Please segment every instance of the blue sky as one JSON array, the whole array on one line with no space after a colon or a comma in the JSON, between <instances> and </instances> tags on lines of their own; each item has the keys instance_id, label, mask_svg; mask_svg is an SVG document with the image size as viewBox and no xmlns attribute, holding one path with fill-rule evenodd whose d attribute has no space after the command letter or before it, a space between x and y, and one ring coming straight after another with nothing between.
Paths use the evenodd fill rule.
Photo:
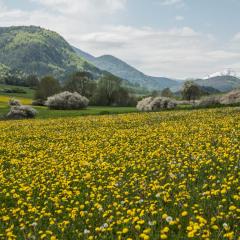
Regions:
<instances>
[{"instance_id":1,"label":"blue sky","mask_svg":"<svg viewBox=\"0 0 240 240\"><path fill-rule=\"evenodd\" d=\"M208 33L215 34L219 37L219 41L222 38L226 39L226 34L234 35L239 29L240 15L239 16L240 5L240 1L236 0L186 0L184 6L175 4L175 6L171 5L167 7L158 3L160 2L156 0L152 0L151 8L147 8L149 1L147 0L143 0L144 4L139 5L137 4L138 0L134 0L129 2L129 7L134 14L134 8L138 5L138 13L140 13L137 18L128 18L127 22L130 21L139 26L142 25L147 24L157 28L163 28L168 29L176 26L180 27L184 26L188 26L198 31ZM181 21L176 21L176 16L182 16L184 19ZM142 12L146 12L143 15ZM143 9L147 9L146 11Z\"/></svg>"},{"instance_id":2,"label":"blue sky","mask_svg":"<svg viewBox=\"0 0 240 240\"><path fill-rule=\"evenodd\" d=\"M157 76L166 76L180 79L202 77L208 74L230 68L240 73L240 0L235 0L0 0L0 26L21 25L38 25L58 32L72 44L94 55L111 54L126 61L145 73Z\"/></svg>"}]
</instances>

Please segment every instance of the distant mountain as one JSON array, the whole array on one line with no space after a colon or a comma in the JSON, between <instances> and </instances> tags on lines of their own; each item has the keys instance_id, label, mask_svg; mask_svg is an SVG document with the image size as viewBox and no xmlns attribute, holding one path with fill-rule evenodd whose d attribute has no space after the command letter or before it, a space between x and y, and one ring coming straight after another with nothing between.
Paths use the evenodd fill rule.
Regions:
<instances>
[{"instance_id":1,"label":"distant mountain","mask_svg":"<svg viewBox=\"0 0 240 240\"><path fill-rule=\"evenodd\" d=\"M212 87L206 86L201 86L200 85L202 94L206 95L217 94L222 92L217 89Z\"/></svg>"},{"instance_id":2,"label":"distant mountain","mask_svg":"<svg viewBox=\"0 0 240 240\"><path fill-rule=\"evenodd\" d=\"M226 75L224 76L219 76L213 77L206 79L201 79L195 80L196 83L201 86L211 87L216 89L222 92L227 92L240 87L240 79L237 77Z\"/></svg>"},{"instance_id":3,"label":"distant mountain","mask_svg":"<svg viewBox=\"0 0 240 240\"><path fill-rule=\"evenodd\" d=\"M161 77L154 77L148 76L121 60L113 56L109 55L104 55L99 57L95 57L79 49L75 48L73 48L80 57L84 58L91 63L96 66L96 67L109 72L119 77L129 81L130 83L142 86L147 88L151 90L160 90L165 88L170 87L176 86L180 84L178 81L167 78Z\"/></svg>"},{"instance_id":4,"label":"distant mountain","mask_svg":"<svg viewBox=\"0 0 240 240\"><path fill-rule=\"evenodd\" d=\"M238 88L240 88L240 78L230 75L225 75L215 76L215 74L212 74L213 77L206 78L202 79L197 79L193 80L193 82L202 87L208 92L211 93L217 93L217 91L222 92L228 92ZM174 86L170 89L174 92L176 92L180 91L183 86L185 82L186 81L182 81L180 85L176 86ZM233 73L232 71L231 74Z\"/></svg>"},{"instance_id":5,"label":"distant mountain","mask_svg":"<svg viewBox=\"0 0 240 240\"><path fill-rule=\"evenodd\" d=\"M199 86L200 90L202 96L212 95L213 94L218 94L222 92L212 87L203 86ZM177 92L176 90L174 91L174 89L170 89L174 92L175 95L176 96L181 97L182 95L182 94L181 88L183 85L179 88L178 87Z\"/></svg>"},{"instance_id":6,"label":"distant mountain","mask_svg":"<svg viewBox=\"0 0 240 240\"><path fill-rule=\"evenodd\" d=\"M217 72L210 74L202 79L206 80L211 78L218 77L227 76L238 77L240 76L239 73L236 72L232 69L226 69L220 72Z\"/></svg>"},{"instance_id":7,"label":"distant mountain","mask_svg":"<svg viewBox=\"0 0 240 240\"><path fill-rule=\"evenodd\" d=\"M73 46L72 47L73 49L78 55L79 56L89 62L91 62L95 61L96 58L90 54L79 49Z\"/></svg>"},{"instance_id":8,"label":"distant mountain","mask_svg":"<svg viewBox=\"0 0 240 240\"><path fill-rule=\"evenodd\" d=\"M28 27L24 26L18 27L0 27L0 70L20 71L24 74L35 74L39 76L52 75L60 79L69 74L75 71L88 71L94 74L101 74L101 71L93 65L88 62L83 58L79 57L69 44L58 34L54 32L38 27L32 26Z\"/></svg>"}]
</instances>

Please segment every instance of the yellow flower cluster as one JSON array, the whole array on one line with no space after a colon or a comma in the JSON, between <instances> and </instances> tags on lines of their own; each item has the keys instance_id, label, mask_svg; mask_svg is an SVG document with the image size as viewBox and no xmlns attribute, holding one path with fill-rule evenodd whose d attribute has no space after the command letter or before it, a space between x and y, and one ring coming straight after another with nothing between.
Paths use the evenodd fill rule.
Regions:
<instances>
[{"instance_id":1,"label":"yellow flower cluster","mask_svg":"<svg viewBox=\"0 0 240 240\"><path fill-rule=\"evenodd\" d=\"M0 239L102 239L125 239L129 240L168 239L238 239L240 222L239 194L240 164L240 112L234 109L225 108L213 110L179 111L159 113L148 113L49 120L28 120L8 122L0 122Z\"/></svg>"}]
</instances>

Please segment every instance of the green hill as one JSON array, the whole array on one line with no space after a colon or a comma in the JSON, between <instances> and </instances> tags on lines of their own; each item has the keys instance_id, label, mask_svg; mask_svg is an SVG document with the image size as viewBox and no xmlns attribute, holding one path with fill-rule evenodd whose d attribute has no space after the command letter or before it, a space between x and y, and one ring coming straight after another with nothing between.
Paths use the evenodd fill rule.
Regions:
<instances>
[{"instance_id":1,"label":"green hill","mask_svg":"<svg viewBox=\"0 0 240 240\"><path fill-rule=\"evenodd\" d=\"M227 76L221 76L213 77L208 79L200 80L202 79L196 80L196 83L201 86L210 87L212 87L222 92L227 92L232 91L232 90L240 87L240 79L236 77L232 76L229 76L225 75Z\"/></svg>"},{"instance_id":2,"label":"green hill","mask_svg":"<svg viewBox=\"0 0 240 240\"><path fill-rule=\"evenodd\" d=\"M88 61L93 64L100 69L103 70L107 71L121 78L129 81L130 83L139 85L140 86L145 87L152 90L158 90L163 89L169 87L177 86L180 84L179 81L163 77L154 77L145 75L145 74L133 67L121 60L113 56L109 55L104 55L99 57L95 57L79 49L75 48L74 49L78 55L84 58Z\"/></svg>"},{"instance_id":3,"label":"green hill","mask_svg":"<svg viewBox=\"0 0 240 240\"><path fill-rule=\"evenodd\" d=\"M227 76L219 76L213 77L206 79L197 79L193 80L195 84L196 84L202 87L205 91L210 93L211 94L217 93L217 91L220 92L228 92L238 88L240 88L240 79L237 77L231 76L225 75ZM183 81L182 80L181 85L172 87L171 89L172 91L176 92L180 91L183 86L185 81Z\"/></svg>"},{"instance_id":4,"label":"green hill","mask_svg":"<svg viewBox=\"0 0 240 240\"><path fill-rule=\"evenodd\" d=\"M39 76L52 75L61 79L68 74L80 70L89 71L95 74L100 74L101 71L85 60L77 55L70 45L57 33L38 27L32 26L28 27L24 26L18 27L0 27L0 78L10 71L17 72L24 75L34 74Z\"/></svg>"}]
</instances>

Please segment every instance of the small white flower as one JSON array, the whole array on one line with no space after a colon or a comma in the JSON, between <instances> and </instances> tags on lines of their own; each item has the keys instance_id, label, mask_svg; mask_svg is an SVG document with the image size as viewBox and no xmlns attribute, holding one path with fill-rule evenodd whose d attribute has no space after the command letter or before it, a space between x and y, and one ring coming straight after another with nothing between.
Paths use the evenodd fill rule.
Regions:
<instances>
[{"instance_id":1,"label":"small white flower","mask_svg":"<svg viewBox=\"0 0 240 240\"><path fill-rule=\"evenodd\" d=\"M154 196L157 198L160 198L160 193L158 193Z\"/></svg>"},{"instance_id":2,"label":"small white flower","mask_svg":"<svg viewBox=\"0 0 240 240\"><path fill-rule=\"evenodd\" d=\"M145 200L141 199L140 198L139 203L143 203L144 201Z\"/></svg>"},{"instance_id":3,"label":"small white flower","mask_svg":"<svg viewBox=\"0 0 240 240\"><path fill-rule=\"evenodd\" d=\"M90 232L90 230L86 229L84 229L84 234L89 234Z\"/></svg>"},{"instance_id":4,"label":"small white flower","mask_svg":"<svg viewBox=\"0 0 240 240\"><path fill-rule=\"evenodd\" d=\"M153 226L157 223L154 221L149 221L148 224L149 226Z\"/></svg>"},{"instance_id":5,"label":"small white flower","mask_svg":"<svg viewBox=\"0 0 240 240\"><path fill-rule=\"evenodd\" d=\"M36 221L35 223L34 221L31 225L34 227L38 226L37 225Z\"/></svg>"},{"instance_id":6,"label":"small white flower","mask_svg":"<svg viewBox=\"0 0 240 240\"><path fill-rule=\"evenodd\" d=\"M106 224L105 222L103 225L104 228L107 228L108 226L107 222Z\"/></svg>"},{"instance_id":7,"label":"small white flower","mask_svg":"<svg viewBox=\"0 0 240 240\"><path fill-rule=\"evenodd\" d=\"M102 228L107 228L108 227L108 223L105 223L99 228L104 229Z\"/></svg>"},{"instance_id":8,"label":"small white flower","mask_svg":"<svg viewBox=\"0 0 240 240\"><path fill-rule=\"evenodd\" d=\"M170 216L169 215L166 219L167 222L169 223L173 221L173 218Z\"/></svg>"},{"instance_id":9,"label":"small white flower","mask_svg":"<svg viewBox=\"0 0 240 240\"><path fill-rule=\"evenodd\" d=\"M102 210L103 212L103 208L101 207L97 209L101 212Z\"/></svg>"},{"instance_id":10,"label":"small white flower","mask_svg":"<svg viewBox=\"0 0 240 240\"><path fill-rule=\"evenodd\" d=\"M223 223L223 227L226 228L228 228L228 224L227 223Z\"/></svg>"}]
</instances>

